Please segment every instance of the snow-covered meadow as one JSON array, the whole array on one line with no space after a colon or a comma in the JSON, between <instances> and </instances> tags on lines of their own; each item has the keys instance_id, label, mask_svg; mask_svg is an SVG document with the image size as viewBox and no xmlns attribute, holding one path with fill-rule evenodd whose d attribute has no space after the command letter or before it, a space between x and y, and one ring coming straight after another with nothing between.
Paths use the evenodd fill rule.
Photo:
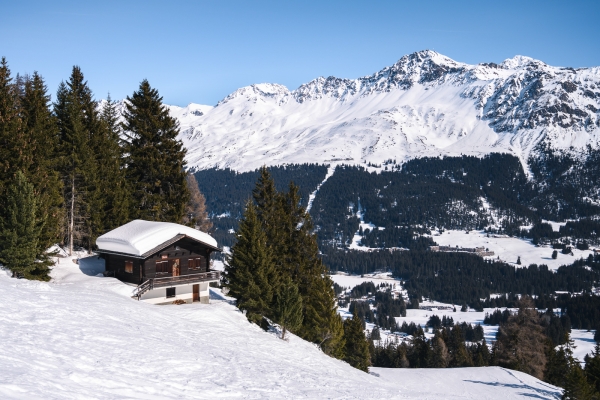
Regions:
<instances>
[{"instance_id":1,"label":"snow-covered meadow","mask_svg":"<svg viewBox=\"0 0 600 400\"><path fill-rule=\"evenodd\" d=\"M53 280L48 283L13 279L4 271L0 273L0 300L3 311L0 315L0 397L9 399L140 398L148 399L237 397L242 398L458 398L462 399L523 398L560 398L560 390L527 375L499 368L472 368L456 370L417 370L373 368L371 374L366 374L321 353L315 346L291 335L287 342L249 323L228 298L213 289L209 306L197 303L179 306L157 306L130 299L133 287L97 274L102 271L102 261L93 256L81 259L78 265L63 257L52 273Z\"/></svg>"},{"instance_id":2,"label":"snow-covered meadow","mask_svg":"<svg viewBox=\"0 0 600 400\"><path fill-rule=\"evenodd\" d=\"M440 245L453 247L457 246L467 248L484 247L495 253L494 256L487 258L499 259L515 266L519 256L521 259L521 266L526 267L531 264L546 265L552 270L557 270L560 266L572 264L576 260L580 258L586 258L594 252L591 250L584 251L573 248L573 255L564 255L559 250L557 259L552 259L552 255L553 249L548 246L536 246L528 239L524 239L499 235L488 234L483 231L471 231L467 233L461 230L447 230L442 233L436 232L432 232L432 239Z\"/></svg>"}]
</instances>

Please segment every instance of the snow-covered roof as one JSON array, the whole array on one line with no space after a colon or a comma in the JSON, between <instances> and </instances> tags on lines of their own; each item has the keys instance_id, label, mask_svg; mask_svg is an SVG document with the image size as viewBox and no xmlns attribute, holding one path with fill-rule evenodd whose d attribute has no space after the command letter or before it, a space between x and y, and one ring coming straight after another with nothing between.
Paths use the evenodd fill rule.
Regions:
<instances>
[{"instance_id":1,"label":"snow-covered roof","mask_svg":"<svg viewBox=\"0 0 600 400\"><path fill-rule=\"evenodd\" d=\"M174 223L149 221L143 220L134 220L111 231L97 238L96 242L98 249L113 252L123 253L141 256L150 251L178 236L184 235L214 248L218 248L216 240L208 234L186 226Z\"/></svg>"}]
</instances>

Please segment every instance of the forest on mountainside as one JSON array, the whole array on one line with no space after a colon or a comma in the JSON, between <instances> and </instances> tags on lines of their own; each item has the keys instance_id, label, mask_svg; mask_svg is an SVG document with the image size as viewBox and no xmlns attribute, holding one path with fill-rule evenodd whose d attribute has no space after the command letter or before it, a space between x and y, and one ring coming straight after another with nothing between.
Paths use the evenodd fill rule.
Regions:
<instances>
[{"instance_id":1,"label":"forest on mountainside","mask_svg":"<svg viewBox=\"0 0 600 400\"><path fill-rule=\"evenodd\" d=\"M206 169L208 170L192 171L202 192L206 198L206 204L213 226L211 233L220 245L231 247L235 241L234 236L231 230L237 230L239 220L242 216L246 202L250 197L259 175L259 170L240 173L230 169ZM278 191L287 190L291 181L298 186L302 206L306 207L309 196L324 179L327 171L327 166L311 164L289 164L291 165L266 167L268 171L273 178Z\"/></svg>"}]
</instances>

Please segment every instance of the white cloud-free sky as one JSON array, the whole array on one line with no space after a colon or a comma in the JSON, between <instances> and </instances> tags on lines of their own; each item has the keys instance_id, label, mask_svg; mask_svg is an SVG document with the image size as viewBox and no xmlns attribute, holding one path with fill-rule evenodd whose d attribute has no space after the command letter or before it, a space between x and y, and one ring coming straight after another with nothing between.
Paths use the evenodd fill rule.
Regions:
<instances>
[{"instance_id":1,"label":"white cloud-free sky","mask_svg":"<svg viewBox=\"0 0 600 400\"><path fill-rule=\"evenodd\" d=\"M166 103L184 106L192 102L212 105L236 89L253 83L270 82L283 84L292 89L318 76L353 78L370 74L398 60L401 56L418 50L433 49L456 60L469 63L498 62L518 54L540 59L551 65L582 67L600 65L600 52L596 51L599 29L600 2L577 0L567 2L531 0L526 2L510 0L499 2L465 1L306 1L298 2L224 0L216 2L184 0L175 2L131 0L92 2L64 0L40 1L3 2L0 12L0 56L6 56L13 73L30 73L36 70L46 79L50 92L55 93L59 82L68 78L73 65L80 65L97 98L104 98L109 91L115 100L130 95L144 77L161 92Z\"/></svg>"}]
</instances>

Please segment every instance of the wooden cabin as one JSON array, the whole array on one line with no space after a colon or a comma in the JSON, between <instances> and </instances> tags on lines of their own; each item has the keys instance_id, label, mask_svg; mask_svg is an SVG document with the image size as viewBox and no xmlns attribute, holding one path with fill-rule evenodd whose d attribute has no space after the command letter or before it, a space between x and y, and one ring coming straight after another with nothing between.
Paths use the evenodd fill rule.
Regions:
<instances>
[{"instance_id":1,"label":"wooden cabin","mask_svg":"<svg viewBox=\"0 0 600 400\"><path fill-rule=\"evenodd\" d=\"M156 304L170 304L177 301L192 302L196 301L208 303L210 282L219 282L221 272L210 270L210 254L215 251L221 251L218 247L215 239L208 234L189 227L173 223L134 220L99 237L96 242L100 256L105 260L105 275L113 276L122 281L136 286L133 293L135 298Z\"/></svg>"}]
</instances>

